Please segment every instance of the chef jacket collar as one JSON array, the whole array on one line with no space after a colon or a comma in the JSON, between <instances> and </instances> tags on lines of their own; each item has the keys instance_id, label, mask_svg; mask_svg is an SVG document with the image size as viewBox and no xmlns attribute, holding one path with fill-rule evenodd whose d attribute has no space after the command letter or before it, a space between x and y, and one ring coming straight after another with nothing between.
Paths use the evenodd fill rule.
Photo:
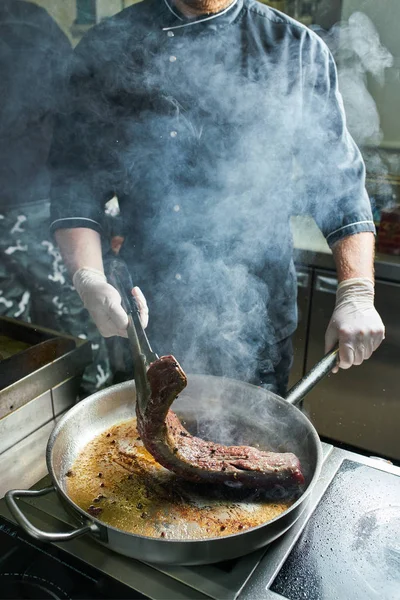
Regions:
<instances>
[{"instance_id":1,"label":"chef jacket collar","mask_svg":"<svg viewBox=\"0 0 400 600\"><path fill-rule=\"evenodd\" d=\"M243 0L235 0L227 7L221 11L215 14L192 17L189 18L181 13L173 3L173 0L158 0L159 2L164 4L165 10L163 11L163 18L165 15L165 26L163 22L162 31L172 31L184 29L189 29L193 27L204 25L215 25L220 26L230 24L237 18L243 7Z\"/></svg>"}]
</instances>

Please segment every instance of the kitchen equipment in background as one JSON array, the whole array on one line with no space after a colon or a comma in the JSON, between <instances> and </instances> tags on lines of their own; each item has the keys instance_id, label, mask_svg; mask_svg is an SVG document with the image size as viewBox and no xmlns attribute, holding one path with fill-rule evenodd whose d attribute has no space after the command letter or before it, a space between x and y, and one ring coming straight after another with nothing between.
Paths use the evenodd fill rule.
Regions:
<instances>
[{"instance_id":1,"label":"kitchen equipment in background","mask_svg":"<svg viewBox=\"0 0 400 600\"><path fill-rule=\"evenodd\" d=\"M237 559L211 565L184 567L167 567L139 561L119 555L83 536L69 543L43 544L26 535L14 522L4 500L0 500L0 598L20 598L23 594L11 596L5 585L12 584L4 574L41 585L41 598L135 598L187 600L258 600L329 600L333 597L372 600L365 588L376 574L376 567L383 566L385 570L379 574L379 600L393 600L390 590L393 584L400 588L400 571L396 567L396 548L393 544L393 535L398 534L398 521L392 520L395 515L389 504L397 504L400 482L400 469L381 461L344 451L323 443L323 462L321 475L311 494L305 510L290 530L267 547ZM20 499L24 512L36 526L49 531L59 531L75 523L56 494L45 496ZM320 594L321 588L317 585L327 573L333 596ZM50 486L51 481L49 475L34 487L38 489ZM347 544L341 544L344 523L350 525L345 532ZM293 556L298 562L292 570ZM360 567L367 570L361 570L364 580L360 581ZM370 555L372 544L374 552L373 560ZM345 577L332 577L333 572Z\"/></svg>"},{"instance_id":2,"label":"kitchen equipment in background","mask_svg":"<svg viewBox=\"0 0 400 600\"><path fill-rule=\"evenodd\" d=\"M79 377L91 359L91 352L90 345L84 340L41 327L6 317L0 317L0 339L4 348L3 355L5 360L0 360L0 418L17 409L57 385L76 376ZM50 348L49 353L43 352L46 348Z\"/></svg>"},{"instance_id":3,"label":"kitchen equipment in background","mask_svg":"<svg viewBox=\"0 0 400 600\"><path fill-rule=\"evenodd\" d=\"M370 149L365 158L367 169L366 188L370 198L375 226L379 236L379 230L382 211L386 211L400 205L400 177L395 175L386 173L380 174L373 173L372 166L376 163L380 164L383 160L377 152L375 153ZM368 171L369 164L371 164L371 172Z\"/></svg>"},{"instance_id":4,"label":"kitchen equipment in background","mask_svg":"<svg viewBox=\"0 0 400 600\"><path fill-rule=\"evenodd\" d=\"M231 559L260 548L274 540L292 526L304 510L311 491L319 476L322 459L321 445L316 432L306 417L293 405L329 372L336 361L336 350L322 359L289 393L286 401L273 393L243 382L210 376L192 375L188 377L188 385L174 403L174 409L179 417L198 429L192 433L201 435L202 427L207 427L207 437L221 443L266 446L272 450L293 452L300 460L306 483L304 491L289 509L267 523L230 535L216 538L194 539L159 538L136 535L114 528L91 516L69 498L66 483L66 473L73 471L76 458L89 442L116 424L129 420L134 416L135 389L133 382L125 382L93 395L76 406L65 415L51 435L47 449L47 465L54 486L34 493L27 490L13 490L6 494L7 505L20 525L35 538L45 541L67 540L88 533L97 541L122 554L155 563L182 564L202 564ZM67 533L49 534L34 528L26 519L16 503L16 498L48 494L55 490L83 526ZM222 439L224 428L228 439ZM218 419L214 414L218 405ZM222 428L224 417L226 427Z\"/></svg>"},{"instance_id":5,"label":"kitchen equipment in background","mask_svg":"<svg viewBox=\"0 0 400 600\"><path fill-rule=\"evenodd\" d=\"M318 0L261 0L262 2L275 9L287 14L298 21L308 26L313 23L314 16L316 13L318 5Z\"/></svg>"},{"instance_id":6,"label":"kitchen equipment in background","mask_svg":"<svg viewBox=\"0 0 400 600\"><path fill-rule=\"evenodd\" d=\"M0 361L0 390L4 389L24 378L28 376L35 371L47 365L63 355L66 354L75 348L75 343L73 339L68 339L60 337L55 337L41 342L36 345L26 348L19 352L14 353Z\"/></svg>"},{"instance_id":7,"label":"kitchen equipment in background","mask_svg":"<svg viewBox=\"0 0 400 600\"><path fill-rule=\"evenodd\" d=\"M369 360L346 371L340 371L340 375L331 375L321 382L317 392L309 392L302 405L321 436L359 448L370 453L400 460L399 424L400 420L399 379L400 335L399 317L400 295L400 284L386 281L379 278L376 281L376 307L386 327L386 338L380 347ZM306 362L309 367L324 350L324 333L334 310L337 280L333 272L315 269L310 315L307 357ZM380 272L384 273L383 265L379 265Z\"/></svg>"},{"instance_id":8,"label":"kitchen equipment in background","mask_svg":"<svg viewBox=\"0 0 400 600\"><path fill-rule=\"evenodd\" d=\"M48 438L57 420L67 410L75 403L83 370L92 358L90 344L84 340L39 327L13 319L2 317L0 321L0 337L2 360L0 360L0 498L11 487L23 484L29 486L46 472L45 461L45 450Z\"/></svg>"},{"instance_id":9,"label":"kitchen equipment in background","mask_svg":"<svg viewBox=\"0 0 400 600\"><path fill-rule=\"evenodd\" d=\"M378 238L377 243L377 248L379 252L387 254L400 255L400 206L397 206L390 209L381 210Z\"/></svg>"},{"instance_id":10,"label":"kitchen equipment in background","mask_svg":"<svg viewBox=\"0 0 400 600\"><path fill-rule=\"evenodd\" d=\"M287 0L285 12L292 17L303 24L307 26L311 25L314 21L314 17L316 13L318 4L318 0Z\"/></svg>"},{"instance_id":11,"label":"kitchen equipment in background","mask_svg":"<svg viewBox=\"0 0 400 600\"><path fill-rule=\"evenodd\" d=\"M263 3L266 4L272 8L273 8L285 13L286 11L287 0L259 0Z\"/></svg>"},{"instance_id":12,"label":"kitchen equipment in background","mask_svg":"<svg viewBox=\"0 0 400 600\"><path fill-rule=\"evenodd\" d=\"M19 320L2 316L0 319L0 342L1 354L0 361L10 357L44 341L54 338L57 334L48 330L41 329Z\"/></svg>"}]
</instances>

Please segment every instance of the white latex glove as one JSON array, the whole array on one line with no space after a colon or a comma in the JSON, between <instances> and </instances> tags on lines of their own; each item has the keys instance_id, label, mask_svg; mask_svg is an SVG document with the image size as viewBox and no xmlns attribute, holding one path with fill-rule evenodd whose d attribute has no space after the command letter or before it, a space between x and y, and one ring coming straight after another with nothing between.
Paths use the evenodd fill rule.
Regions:
<instances>
[{"instance_id":1,"label":"white latex glove","mask_svg":"<svg viewBox=\"0 0 400 600\"><path fill-rule=\"evenodd\" d=\"M354 365L360 365L363 361L368 359L381 343L385 336L385 329L382 321L374 306L374 286L372 280L365 278L356 278L347 280L339 284L336 295L336 305L325 335L325 349L328 353L339 341L339 362L332 372L337 372L339 368L347 369Z\"/></svg>"},{"instance_id":2,"label":"white latex glove","mask_svg":"<svg viewBox=\"0 0 400 600\"><path fill-rule=\"evenodd\" d=\"M113 286L108 283L104 273L95 269L84 267L77 270L73 277L73 283L75 288L95 323L99 331L103 337L109 337L116 336L127 337L127 333L128 317L121 305L121 298L119 293ZM144 328L148 325L148 309L146 300L139 287L132 288L132 293L137 303L139 309L141 322Z\"/></svg>"}]
</instances>

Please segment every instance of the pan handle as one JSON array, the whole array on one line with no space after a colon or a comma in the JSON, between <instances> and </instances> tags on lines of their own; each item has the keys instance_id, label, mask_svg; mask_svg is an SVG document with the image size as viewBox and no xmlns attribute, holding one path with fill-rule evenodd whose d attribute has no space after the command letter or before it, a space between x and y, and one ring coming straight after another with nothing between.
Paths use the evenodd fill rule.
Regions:
<instances>
[{"instance_id":1,"label":"pan handle","mask_svg":"<svg viewBox=\"0 0 400 600\"><path fill-rule=\"evenodd\" d=\"M314 387L318 383L322 380L324 376L328 374L337 363L337 356L340 349L336 348L327 354L296 384L290 389L286 397L287 402L293 405L297 405Z\"/></svg>"},{"instance_id":2,"label":"pan handle","mask_svg":"<svg viewBox=\"0 0 400 600\"><path fill-rule=\"evenodd\" d=\"M45 495L56 490L53 486L39 490L12 490L7 492L5 496L6 503L8 508L15 519L25 532L37 540L45 542L58 542L67 541L90 532L94 533L99 531L96 524L92 523L68 532L58 533L44 532L33 525L24 514L17 504L16 499L22 497L36 497Z\"/></svg>"}]
</instances>

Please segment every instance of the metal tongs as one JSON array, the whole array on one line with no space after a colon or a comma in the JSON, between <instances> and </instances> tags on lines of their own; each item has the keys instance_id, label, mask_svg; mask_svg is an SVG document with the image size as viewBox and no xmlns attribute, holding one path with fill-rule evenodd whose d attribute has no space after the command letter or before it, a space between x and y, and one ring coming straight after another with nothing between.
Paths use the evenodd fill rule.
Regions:
<instances>
[{"instance_id":1,"label":"metal tongs","mask_svg":"<svg viewBox=\"0 0 400 600\"><path fill-rule=\"evenodd\" d=\"M136 399L140 412L144 413L146 407L150 396L150 389L147 378L147 370L151 363L159 359L159 357L152 349L146 334L141 323L139 311L135 298L132 296L131 291L134 286L127 265L124 260L119 257L105 258L104 265L108 282L116 288L121 296L122 306L127 313L128 317L128 325L127 329L128 339L133 361L134 373L134 378L136 390Z\"/></svg>"}]
</instances>

